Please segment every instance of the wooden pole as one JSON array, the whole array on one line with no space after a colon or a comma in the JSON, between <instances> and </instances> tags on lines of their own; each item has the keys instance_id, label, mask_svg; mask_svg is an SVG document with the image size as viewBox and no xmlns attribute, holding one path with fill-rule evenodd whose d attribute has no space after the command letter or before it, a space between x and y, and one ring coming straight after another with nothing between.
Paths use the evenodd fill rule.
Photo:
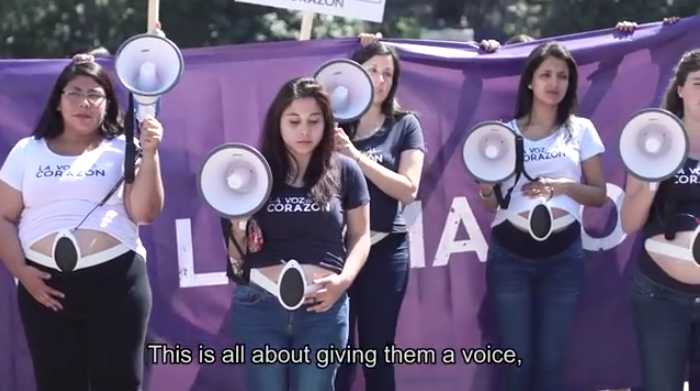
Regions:
<instances>
[{"instance_id":1,"label":"wooden pole","mask_svg":"<svg viewBox=\"0 0 700 391\"><path fill-rule=\"evenodd\" d=\"M310 39L313 26L313 22L315 17L315 13L310 11L304 11L303 14L301 27L299 39L301 41Z\"/></svg>"},{"instance_id":2,"label":"wooden pole","mask_svg":"<svg viewBox=\"0 0 700 391\"><path fill-rule=\"evenodd\" d=\"M147 28L146 31L149 32L155 31L158 26L159 20L159 6L160 0L148 0Z\"/></svg>"}]
</instances>

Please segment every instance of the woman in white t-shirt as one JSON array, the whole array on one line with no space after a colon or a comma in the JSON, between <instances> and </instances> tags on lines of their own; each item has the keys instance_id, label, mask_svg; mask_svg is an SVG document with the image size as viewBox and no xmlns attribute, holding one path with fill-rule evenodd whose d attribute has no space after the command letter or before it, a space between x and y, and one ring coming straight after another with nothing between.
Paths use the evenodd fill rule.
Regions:
<instances>
[{"instance_id":1,"label":"woman in white t-shirt","mask_svg":"<svg viewBox=\"0 0 700 391\"><path fill-rule=\"evenodd\" d=\"M88 55L77 55L61 72L49 96L48 102L32 136L22 139L12 148L0 170L0 257L12 275L19 280L18 297L20 313L32 358L38 391L139 390L142 385L144 344L147 324L152 302L145 262L146 253L138 234L138 224L150 223L160 214L164 200L158 150L163 130L159 122L151 117L140 124L141 161L133 182L121 185L124 173L125 139L119 117L118 102L107 72Z\"/></svg>"},{"instance_id":2,"label":"woman in white t-shirt","mask_svg":"<svg viewBox=\"0 0 700 391\"><path fill-rule=\"evenodd\" d=\"M583 281L583 253L581 241L581 206L601 206L605 200L605 187L599 155L605 150L592 121L574 115L577 98L577 65L568 50L557 42L549 42L536 47L528 58L520 80L515 118L507 125L518 135L522 136L524 149L523 159L524 173L496 186L481 184L479 195L488 207L497 209L493 223L487 265L487 286L495 311L501 346L516 350L522 365L505 367L506 390L562 390L565 356L570 327Z\"/></svg>"}]
</instances>

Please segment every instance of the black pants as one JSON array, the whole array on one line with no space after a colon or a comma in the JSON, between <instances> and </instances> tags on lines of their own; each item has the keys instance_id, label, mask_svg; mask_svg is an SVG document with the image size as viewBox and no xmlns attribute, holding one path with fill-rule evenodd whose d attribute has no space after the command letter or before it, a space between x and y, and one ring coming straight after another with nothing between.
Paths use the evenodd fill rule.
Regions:
<instances>
[{"instance_id":1,"label":"black pants","mask_svg":"<svg viewBox=\"0 0 700 391\"><path fill-rule=\"evenodd\" d=\"M365 391L392 391L396 389L393 365L384 361L384 347L394 343L399 313L406 290L409 274L409 257L407 233L395 233L388 236L371 248L367 261L350 288L350 330L349 345L356 345L354 336L356 329L358 336L357 345L364 350L375 350L377 354L377 364L374 368L362 367L365 379ZM354 378L354 365L342 364L337 373L335 384L337 391L350 391Z\"/></svg>"},{"instance_id":2,"label":"black pants","mask_svg":"<svg viewBox=\"0 0 700 391\"><path fill-rule=\"evenodd\" d=\"M146 330L152 303L151 289L148 280L145 261L142 257L131 251L110 261L88 268L65 273L26 261L32 266L52 274L47 284L65 294L67 298L61 299L63 310L55 312L36 301L20 283L18 287L19 308L33 362L38 391L135 391L141 388L143 373L143 361Z\"/></svg>"}]
</instances>

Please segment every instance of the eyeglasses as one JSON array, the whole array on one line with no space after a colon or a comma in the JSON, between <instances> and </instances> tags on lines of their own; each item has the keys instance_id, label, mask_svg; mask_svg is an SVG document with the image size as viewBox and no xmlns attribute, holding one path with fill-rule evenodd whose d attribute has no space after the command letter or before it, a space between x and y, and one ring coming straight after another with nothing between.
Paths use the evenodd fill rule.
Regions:
<instances>
[{"instance_id":1,"label":"eyeglasses","mask_svg":"<svg viewBox=\"0 0 700 391\"><path fill-rule=\"evenodd\" d=\"M64 91L63 93L70 102L74 104L78 104L82 103L87 98L88 103L94 106L101 104L106 98L106 96L102 94L94 92L85 93L77 91Z\"/></svg>"}]
</instances>

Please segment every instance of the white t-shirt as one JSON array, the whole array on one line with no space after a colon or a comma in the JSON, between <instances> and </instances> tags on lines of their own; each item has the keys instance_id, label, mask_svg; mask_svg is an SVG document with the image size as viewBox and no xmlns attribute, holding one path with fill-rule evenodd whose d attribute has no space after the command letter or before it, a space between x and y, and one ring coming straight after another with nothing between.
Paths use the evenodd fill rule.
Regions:
<instances>
[{"instance_id":1,"label":"white t-shirt","mask_svg":"<svg viewBox=\"0 0 700 391\"><path fill-rule=\"evenodd\" d=\"M581 162L604 152L605 148L592 122L588 119L571 115L568 125L562 126L547 137L537 140L530 140L524 137L524 168L531 178L541 177L557 179L566 178L578 183L581 179ZM522 187L530 181L522 174L513 190L508 208L509 212L520 213L531 210L541 199L527 197L521 192ZM567 195L557 195L546 203L552 208L563 209L579 221L581 220L581 205ZM496 213L492 226L496 226L506 220L507 213L499 207ZM515 176L502 183L502 191L504 195L513 185ZM514 119L506 124L518 134L523 135Z\"/></svg>"},{"instance_id":2,"label":"white t-shirt","mask_svg":"<svg viewBox=\"0 0 700 391\"><path fill-rule=\"evenodd\" d=\"M103 140L97 148L77 156L69 156L59 155L50 150L44 138L38 140L32 137L23 138L12 148L0 170L0 179L21 193L24 206L20 218L18 230L21 244L25 251L36 241L50 234L63 229L71 229L77 226L84 217L91 213L79 228L102 231L114 237L146 259L146 251L141 242L138 233L138 226L128 217L123 200L123 185L110 197L105 204L91 212L102 200L122 177L124 156L126 142L124 135L110 140Z\"/></svg>"}]
</instances>

